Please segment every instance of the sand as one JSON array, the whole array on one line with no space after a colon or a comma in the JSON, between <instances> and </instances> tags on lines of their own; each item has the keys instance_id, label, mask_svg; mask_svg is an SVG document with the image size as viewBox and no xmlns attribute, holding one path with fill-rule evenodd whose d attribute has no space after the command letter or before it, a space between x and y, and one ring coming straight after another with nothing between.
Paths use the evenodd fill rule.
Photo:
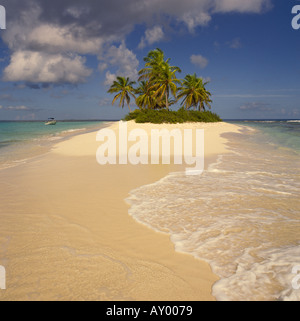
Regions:
<instances>
[{"instance_id":1,"label":"sand","mask_svg":"<svg viewBox=\"0 0 300 321\"><path fill-rule=\"evenodd\" d=\"M99 165L96 161L96 152L101 143L96 141L96 132L76 136L55 145L51 151L19 166L0 171L0 264L6 268L6 290L0 290L0 300L151 300L184 301L215 300L210 291L217 278L212 272L208 264L189 255L175 252L173 243L169 239L168 235L156 232L145 226L136 222L128 213L129 205L124 201L131 190L140 186L155 182L172 171L183 170L184 165ZM228 123L169 125L136 124L132 121L127 123L129 132L135 128L143 129L149 134L152 128L200 128L205 130L205 153L206 165L219 154L227 152L226 139L219 136L226 132L237 132L239 127ZM117 133L119 123L113 123L109 128Z\"/></svg>"}]
</instances>

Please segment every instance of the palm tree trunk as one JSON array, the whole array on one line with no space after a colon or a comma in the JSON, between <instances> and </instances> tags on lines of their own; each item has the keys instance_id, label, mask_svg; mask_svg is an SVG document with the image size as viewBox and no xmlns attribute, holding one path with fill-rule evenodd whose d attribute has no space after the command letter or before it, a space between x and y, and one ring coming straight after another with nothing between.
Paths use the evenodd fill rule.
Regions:
<instances>
[{"instance_id":1,"label":"palm tree trunk","mask_svg":"<svg viewBox=\"0 0 300 321\"><path fill-rule=\"evenodd\" d=\"M128 104L129 111L131 114L131 111L129 103Z\"/></svg>"},{"instance_id":2,"label":"palm tree trunk","mask_svg":"<svg viewBox=\"0 0 300 321\"><path fill-rule=\"evenodd\" d=\"M169 110L169 106L168 97L168 92L166 92L166 106L167 110Z\"/></svg>"},{"instance_id":3,"label":"palm tree trunk","mask_svg":"<svg viewBox=\"0 0 300 321\"><path fill-rule=\"evenodd\" d=\"M203 110L202 109L202 101L200 101L199 106L199 111Z\"/></svg>"}]
</instances>

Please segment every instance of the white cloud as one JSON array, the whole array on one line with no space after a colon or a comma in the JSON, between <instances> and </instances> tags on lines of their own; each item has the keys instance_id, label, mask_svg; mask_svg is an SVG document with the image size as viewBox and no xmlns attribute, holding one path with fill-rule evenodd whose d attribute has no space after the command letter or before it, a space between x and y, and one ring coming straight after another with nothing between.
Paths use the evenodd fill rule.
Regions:
<instances>
[{"instance_id":1,"label":"white cloud","mask_svg":"<svg viewBox=\"0 0 300 321\"><path fill-rule=\"evenodd\" d=\"M148 45L152 45L153 43L161 41L164 37L164 33L162 27L158 25L157 25L152 28L145 31L145 36L143 37L142 38L138 48L142 49L146 46Z\"/></svg>"},{"instance_id":2,"label":"white cloud","mask_svg":"<svg viewBox=\"0 0 300 321\"><path fill-rule=\"evenodd\" d=\"M86 77L88 77L93 71L85 67L85 59L82 57L74 54L70 55L54 54L50 54L38 52L26 51L18 51L12 54L12 55L10 64L4 69L4 80L7 81L22 81L21 80L30 82L63 83L65 82L70 83L77 83L84 82Z\"/></svg>"},{"instance_id":3,"label":"white cloud","mask_svg":"<svg viewBox=\"0 0 300 321\"><path fill-rule=\"evenodd\" d=\"M192 55L190 58L191 63L193 63L193 64L198 66L203 69L204 68L206 67L208 63L208 59L199 54L197 55Z\"/></svg>"},{"instance_id":4,"label":"white cloud","mask_svg":"<svg viewBox=\"0 0 300 321\"><path fill-rule=\"evenodd\" d=\"M104 69L105 65L110 67L114 67L116 70L116 74L119 76L129 77L132 80L136 80L138 77L138 72L137 67L138 69L139 62L135 54L130 50L126 46L124 40L118 47L114 45L110 46L108 49L99 59L105 61L104 66L102 62L100 62L99 69ZM106 79L105 84L110 83L113 74L110 71L106 73ZM114 77L115 79L115 74Z\"/></svg>"},{"instance_id":5,"label":"white cloud","mask_svg":"<svg viewBox=\"0 0 300 321\"><path fill-rule=\"evenodd\" d=\"M108 86L111 86L116 79L116 75L111 73L110 71L107 71L105 76L105 80L104 84Z\"/></svg>"},{"instance_id":6,"label":"white cloud","mask_svg":"<svg viewBox=\"0 0 300 321\"><path fill-rule=\"evenodd\" d=\"M247 103L239 107L240 110L247 111L271 111L272 109L269 105L268 103L258 102L250 102L252 103Z\"/></svg>"},{"instance_id":7,"label":"white cloud","mask_svg":"<svg viewBox=\"0 0 300 321\"><path fill-rule=\"evenodd\" d=\"M108 68L108 64L104 62L101 63L101 61L98 65L98 69L101 73L102 72Z\"/></svg>"},{"instance_id":8,"label":"white cloud","mask_svg":"<svg viewBox=\"0 0 300 321\"><path fill-rule=\"evenodd\" d=\"M48 24L43 24L33 29L28 35L26 39L27 47L32 49L45 51L49 53L73 52L81 54L96 54L100 51L102 44L104 40L98 37L86 37L84 28L74 24L64 27L57 26Z\"/></svg>"},{"instance_id":9,"label":"white cloud","mask_svg":"<svg viewBox=\"0 0 300 321\"><path fill-rule=\"evenodd\" d=\"M39 109L29 107L22 105L18 105L20 106L8 106L6 107L0 106L0 110L1 109L8 111L25 111L30 112L35 111L39 111Z\"/></svg>"},{"instance_id":10,"label":"white cloud","mask_svg":"<svg viewBox=\"0 0 300 321\"><path fill-rule=\"evenodd\" d=\"M86 78L93 72L85 66L85 58L78 54L96 53L100 51L102 39L93 37L85 37L85 31L83 27L72 24L67 26L62 26L41 22L42 9L33 1L28 9L23 11L18 21L10 25L3 37L4 40L8 45L12 52L10 62L3 72L3 80L8 81L16 81L58 83L72 83L72 84L84 82Z\"/></svg>"},{"instance_id":11,"label":"white cloud","mask_svg":"<svg viewBox=\"0 0 300 321\"><path fill-rule=\"evenodd\" d=\"M194 32L195 28L199 26L203 26L207 25L210 21L211 20L211 16L206 12L194 13L196 12L188 12L183 15L181 19L187 26L189 31L192 32Z\"/></svg>"},{"instance_id":12,"label":"white cloud","mask_svg":"<svg viewBox=\"0 0 300 321\"><path fill-rule=\"evenodd\" d=\"M245 13L260 13L269 8L271 0L153 0L149 1L143 0L118 0L110 1L78 0L67 1L55 0L50 1L34 0L27 1L9 0L2 0L1 4L5 6L10 15L6 32L1 36L11 51L11 63L5 70L4 79L13 81L17 80L21 81L44 82L48 81L57 82L83 82L92 72L86 66L82 55L91 54L99 57L99 70L103 71L108 68L115 68L114 73L121 74L134 78L137 76L137 70L138 62L135 54L124 46L124 41L127 35L131 33L136 25L150 25L140 43L140 48L163 40L168 24L183 23L190 32L194 32L197 27L208 25L214 13L240 12ZM205 60L197 63L201 66L205 66Z\"/></svg>"},{"instance_id":13,"label":"white cloud","mask_svg":"<svg viewBox=\"0 0 300 321\"><path fill-rule=\"evenodd\" d=\"M271 0L215 0L215 11L224 13L229 12L251 13L260 13L271 8Z\"/></svg>"},{"instance_id":14,"label":"white cloud","mask_svg":"<svg viewBox=\"0 0 300 321\"><path fill-rule=\"evenodd\" d=\"M28 111L29 109L28 107L24 106L10 106L3 108L6 110L21 111Z\"/></svg>"}]
</instances>

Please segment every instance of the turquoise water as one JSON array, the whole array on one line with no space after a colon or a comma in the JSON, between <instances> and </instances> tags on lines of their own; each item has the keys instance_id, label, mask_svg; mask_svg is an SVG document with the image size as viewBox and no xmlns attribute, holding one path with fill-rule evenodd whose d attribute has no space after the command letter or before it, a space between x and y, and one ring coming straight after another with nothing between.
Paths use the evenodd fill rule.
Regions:
<instances>
[{"instance_id":1,"label":"turquoise water","mask_svg":"<svg viewBox=\"0 0 300 321\"><path fill-rule=\"evenodd\" d=\"M213 294L217 300L300 300L300 282L296 274L300 269L300 144L299 136L300 122L277 121L249 122L250 121L231 122L242 126L239 133L227 133L222 136L228 139L227 145L230 152L219 156L217 161L206 169L202 175L188 176L183 172L172 173L155 183L132 190L127 200L130 205L129 214L138 221L157 231L168 234L177 251L187 253L209 263L213 271L221 279L213 285Z\"/></svg>"},{"instance_id":2,"label":"turquoise water","mask_svg":"<svg viewBox=\"0 0 300 321\"><path fill-rule=\"evenodd\" d=\"M295 271L300 271L300 121L240 121L231 123L241 125L241 132L224 134L230 152L219 156L217 161L206 169L202 175L188 176L183 172L173 173L153 184L144 186L131 191L127 201L131 206L129 212L136 220L157 231L168 233L177 251L187 253L209 263L213 271L221 279L213 285L213 295L219 300L300 300L300 289L295 288L300 282L296 277ZM42 123L0 123L0 168L11 167L25 162L33 156L47 151L54 143L72 135L99 128L100 122L59 123L55 126L46 126Z\"/></svg>"},{"instance_id":3,"label":"turquoise water","mask_svg":"<svg viewBox=\"0 0 300 321\"><path fill-rule=\"evenodd\" d=\"M274 146L279 146L283 148L287 148L292 150L297 153L300 153L300 120L280 120L276 121L272 120L272 121L265 120L263 121L240 121L236 122L232 121L231 123L246 125L255 129L257 129L264 133L264 143L270 144Z\"/></svg>"},{"instance_id":4,"label":"turquoise water","mask_svg":"<svg viewBox=\"0 0 300 321\"><path fill-rule=\"evenodd\" d=\"M57 122L57 124L53 126L47 126L42 122L0 122L0 169L14 166L24 162L33 157L47 151L57 141L64 139L73 135L83 133L95 129L99 129L99 125L103 124L103 122L97 121L71 121L67 122Z\"/></svg>"}]
</instances>

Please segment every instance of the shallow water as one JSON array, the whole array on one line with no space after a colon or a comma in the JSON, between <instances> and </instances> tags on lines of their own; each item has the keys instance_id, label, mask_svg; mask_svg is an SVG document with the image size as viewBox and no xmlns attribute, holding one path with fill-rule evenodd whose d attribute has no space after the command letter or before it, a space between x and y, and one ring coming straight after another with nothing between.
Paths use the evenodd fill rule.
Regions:
<instances>
[{"instance_id":1,"label":"shallow water","mask_svg":"<svg viewBox=\"0 0 300 321\"><path fill-rule=\"evenodd\" d=\"M239 134L225 134L231 152L220 156L217 162L213 164L199 176L187 176L183 173L173 173L154 184L143 186L131 192L130 196L127 200L131 205L129 212L136 220L158 231L168 233L177 251L188 253L210 263L213 271L221 279L213 285L213 294L217 300L300 300L300 290L295 289L295 270L300 264L300 202L299 198L300 186L300 122L241 122L247 125Z\"/></svg>"},{"instance_id":2,"label":"shallow water","mask_svg":"<svg viewBox=\"0 0 300 321\"><path fill-rule=\"evenodd\" d=\"M33 157L41 154L49 150L52 145L60 140L65 139L76 134L84 133L90 130L99 129L99 124L103 124L103 122L97 121L68 121L63 122L59 122L54 126L45 126L44 122L0 122L0 169L12 167L24 163L29 159Z\"/></svg>"}]
</instances>

